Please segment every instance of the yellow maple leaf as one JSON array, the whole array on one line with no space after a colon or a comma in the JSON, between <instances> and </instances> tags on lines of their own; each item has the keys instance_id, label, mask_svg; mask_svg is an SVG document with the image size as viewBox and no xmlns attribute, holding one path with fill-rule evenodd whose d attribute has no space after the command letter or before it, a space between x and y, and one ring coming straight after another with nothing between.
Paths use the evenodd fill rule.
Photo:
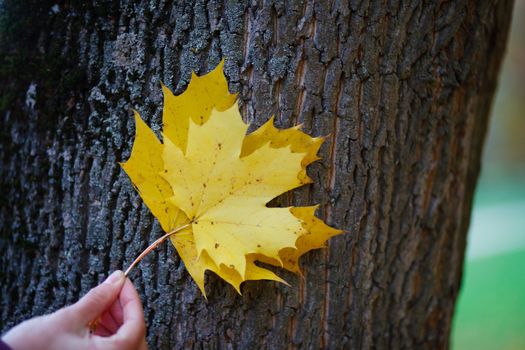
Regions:
<instances>
[{"instance_id":1,"label":"yellow maple leaf","mask_svg":"<svg viewBox=\"0 0 525 350\"><path fill-rule=\"evenodd\" d=\"M317 152L323 141L321 137L314 138L304 133L297 127L281 130L274 127L273 118L253 133L246 135L248 127L242 120L234 95L229 93L226 79L222 72L223 61L213 71L201 77L194 74L186 91L176 97L164 84L163 143L158 139L135 111L136 135L131 155L127 162L121 164L146 204L168 234L157 241L169 237L191 275L205 296L204 277L206 269L212 271L229 283L240 293L240 285L243 281L264 279L285 282L272 271L257 265L256 260L284 268L299 273L298 259L307 251L323 247L327 239L342 232L330 227L315 216L316 207L293 207L283 208L267 207L267 203L283 193L313 181L306 174L306 166L318 159Z\"/></svg>"}]
</instances>

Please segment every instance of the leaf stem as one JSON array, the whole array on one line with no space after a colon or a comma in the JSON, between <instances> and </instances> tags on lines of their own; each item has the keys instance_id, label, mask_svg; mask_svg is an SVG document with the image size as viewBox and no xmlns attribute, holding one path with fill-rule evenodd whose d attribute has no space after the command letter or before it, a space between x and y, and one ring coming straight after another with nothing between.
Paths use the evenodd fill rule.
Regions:
<instances>
[{"instance_id":1,"label":"leaf stem","mask_svg":"<svg viewBox=\"0 0 525 350\"><path fill-rule=\"evenodd\" d=\"M181 231L186 228L190 226L191 222L174 229L174 230L167 233L158 239L146 248L132 263L126 270L124 274L126 276L127 276L132 268L137 264L148 254L155 248L166 240L171 235Z\"/></svg>"}]
</instances>

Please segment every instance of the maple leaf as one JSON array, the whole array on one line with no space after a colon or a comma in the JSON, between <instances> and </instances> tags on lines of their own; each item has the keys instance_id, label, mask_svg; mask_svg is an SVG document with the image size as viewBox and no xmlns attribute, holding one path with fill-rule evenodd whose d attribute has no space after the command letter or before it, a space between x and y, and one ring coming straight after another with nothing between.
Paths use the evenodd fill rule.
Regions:
<instances>
[{"instance_id":1,"label":"maple leaf","mask_svg":"<svg viewBox=\"0 0 525 350\"><path fill-rule=\"evenodd\" d=\"M306 166L318 159L317 153L323 141L322 137L311 137L296 127L282 130L275 128L273 118L251 134L246 135L248 127L242 120L236 101L236 95L229 93L222 62L212 72L200 77L193 73L187 90L177 97L163 84L164 99L162 143L135 111L136 135L131 155L127 162L121 164L148 207L167 233L149 247L154 246L169 237L191 275L204 295L204 278L206 269L212 271L229 283L240 293L240 286L243 281L264 279L285 282L273 272L257 265L256 260L299 273L298 259L309 250L323 247L329 238L343 232L327 225L315 215L316 206L283 208L267 207L268 202L285 192L312 182L306 172ZM136 261L149 252L148 248Z\"/></svg>"}]
</instances>

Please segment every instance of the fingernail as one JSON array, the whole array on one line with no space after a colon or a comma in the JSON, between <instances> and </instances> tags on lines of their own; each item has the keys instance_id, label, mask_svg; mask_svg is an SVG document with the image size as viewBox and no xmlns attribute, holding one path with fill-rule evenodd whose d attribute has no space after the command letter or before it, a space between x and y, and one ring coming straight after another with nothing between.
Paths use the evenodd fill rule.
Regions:
<instances>
[{"instance_id":1,"label":"fingernail","mask_svg":"<svg viewBox=\"0 0 525 350\"><path fill-rule=\"evenodd\" d=\"M124 275L122 271L120 270L116 270L103 282L106 283L115 283L120 281Z\"/></svg>"}]
</instances>

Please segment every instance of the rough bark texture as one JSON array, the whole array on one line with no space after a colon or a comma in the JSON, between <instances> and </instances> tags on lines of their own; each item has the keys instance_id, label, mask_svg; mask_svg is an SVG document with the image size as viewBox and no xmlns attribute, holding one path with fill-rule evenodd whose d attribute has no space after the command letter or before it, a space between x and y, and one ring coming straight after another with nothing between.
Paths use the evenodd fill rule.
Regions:
<instances>
[{"instance_id":1,"label":"rough bark texture","mask_svg":"<svg viewBox=\"0 0 525 350\"><path fill-rule=\"evenodd\" d=\"M260 126L273 113L282 128L302 122L307 133L329 136L321 151L323 159L308 170L316 183L281 198L280 204L321 204L318 215L350 233L331 240L328 249L311 252L303 259L304 279L280 271L291 287L266 281L245 283L242 297L212 274L207 277L208 302L203 298L169 243L146 258L132 276L144 302L149 344L153 349L186 348L278 349L283 348L447 348L455 301L460 287L467 227L490 105L509 25L513 0L419 1L341 1L289 2L255 1L248 3L204 1L177 3L170 1L86 1L72 2L3 0L0 16L1 135L0 156L1 207L0 212L1 329L5 330L28 317L48 312L73 302L113 270L125 267L162 232L117 162L128 158L135 130L129 109L136 108L159 131L162 102L160 80L180 93L187 84L192 69L204 74L225 57L231 92L239 92L244 119Z\"/></svg>"}]
</instances>

